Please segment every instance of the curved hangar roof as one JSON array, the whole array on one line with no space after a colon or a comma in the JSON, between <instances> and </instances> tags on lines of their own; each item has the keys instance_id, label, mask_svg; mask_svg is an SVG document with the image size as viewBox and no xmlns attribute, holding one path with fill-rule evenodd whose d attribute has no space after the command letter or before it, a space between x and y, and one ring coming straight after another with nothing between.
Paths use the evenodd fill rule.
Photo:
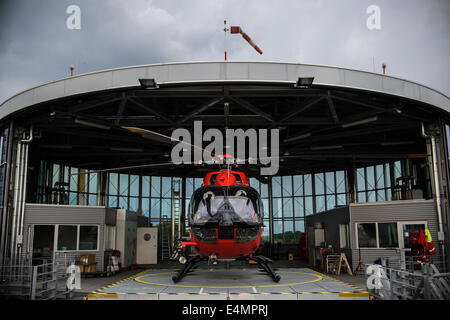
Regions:
<instances>
[{"instance_id":1,"label":"curved hangar roof","mask_svg":"<svg viewBox=\"0 0 450 320\"><path fill-rule=\"evenodd\" d=\"M208 127L222 128L226 122L230 128L279 128L282 160L280 174L346 167L349 160L357 158L361 165L400 158L425 151L420 134L420 121L431 122L450 116L450 99L442 93L416 83L384 75L335 67L286 63L260 62L200 62L147 65L114 69L84 74L44 84L17 94L0 105L0 122L12 117L22 125L33 124L40 132L40 138L33 146L36 158L89 168L101 168L167 161L172 146L158 141L144 139L121 129L121 125L142 127L168 135L177 127L192 128L194 120L202 120L204 130ZM152 173L176 175L186 171L178 165L176 168L152 169ZM154 79L157 87L141 84L140 79ZM229 102L229 112L224 112L224 102ZM195 168L192 173L201 175L202 168ZM308 78L313 78L312 84L308 86Z\"/></svg>"}]
</instances>

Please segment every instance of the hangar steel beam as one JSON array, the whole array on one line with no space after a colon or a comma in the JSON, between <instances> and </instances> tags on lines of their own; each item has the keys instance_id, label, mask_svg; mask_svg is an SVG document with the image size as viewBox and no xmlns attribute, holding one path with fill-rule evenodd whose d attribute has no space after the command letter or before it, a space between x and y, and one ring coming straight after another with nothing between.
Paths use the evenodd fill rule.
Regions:
<instances>
[{"instance_id":1,"label":"hangar steel beam","mask_svg":"<svg viewBox=\"0 0 450 320\"><path fill-rule=\"evenodd\" d=\"M177 121L177 124L180 124L186 121L196 115L212 107L223 100L225 98L221 97L217 97L219 98L214 98L214 99L198 107L186 115L181 119Z\"/></svg>"},{"instance_id":2,"label":"hangar steel beam","mask_svg":"<svg viewBox=\"0 0 450 320\"><path fill-rule=\"evenodd\" d=\"M231 96L229 96L230 100L231 100L239 105L244 108L266 119L271 122L274 122L275 120L271 115L261 110L252 104L243 99Z\"/></svg>"},{"instance_id":3,"label":"hangar steel beam","mask_svg":"<svg viewBox=\"0 0 450 320\"><path fill-rule=\"evenodd\" d=\"M146 111L157 116L158 117L167 121L170 123L174 123L174 121L168 117L168 116L149 107L136 100L133 98L128 98L128 100L137 106Z\"/></svg>"},{"instance_id":4,"label":"hangar steel beam","mask_svg":"<svg viewBox=\"0 0 450 320\"><path fill-rule=\"evenodd\" d=\"M115 122L114 120L115 125L119 125L119 124L123 117L123 113L125 109L127 101L127 97L124 91L122 94L122 98L118 107L117 114L116 112L116 117Z\"/></svg>"},{"instance_id":5,"label":"hangar steel beam","mask_svg":"<svg viewBox=\"0 0 450 320\"><path fill-rule=\"evenodd\" d=\"M328 90L326 99L327 99L328 104L331 115L335 124L339 123L339 118L336 111L333 100L331 97L331 91Z\"/></svg>"},{"instance_id":6,"label":"hangar steel beam","mask_svg":"<svg viewBox=\"0 0 450 320\"><path fill-rule=\"evenodd\" d=\"M277 122L273 125L277 125L283 123L294 116L299 114L305 111L313 106L319 102L323 99L324 99L324 96L320 96L309 100L307 103L301 106L297 109L288 114L280 119L276 121Z\"/></svg>"}]
</instances>

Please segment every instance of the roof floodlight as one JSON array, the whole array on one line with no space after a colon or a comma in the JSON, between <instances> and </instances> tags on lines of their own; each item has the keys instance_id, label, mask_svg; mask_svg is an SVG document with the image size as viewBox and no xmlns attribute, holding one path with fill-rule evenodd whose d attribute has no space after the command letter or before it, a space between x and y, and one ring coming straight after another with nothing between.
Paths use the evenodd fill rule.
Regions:
<instances>
[{"instance_id":1,"label":"roof floodlight","mask_svg":"<svg viewBox=\"0 0 450 320\"><path fill-rule=\"evenodd\" d=\"M286 143L302 139L306 138L311 136L311 133L305 133L307 134L303 134L298 136L285 139L284 142Z\"/></svg>"},{"instance_id":2,"label":"roof floodlight","mask_svg":"<svg viewBox=\"0 0 450 320\"><path fill-rule=\"evenodd\" d=\"M159 88L159 87L155 79L153 78L150 78L146 79L139 79L139 81L142 87L150 89L154 89Z\"/></svg>"}]
</instances>

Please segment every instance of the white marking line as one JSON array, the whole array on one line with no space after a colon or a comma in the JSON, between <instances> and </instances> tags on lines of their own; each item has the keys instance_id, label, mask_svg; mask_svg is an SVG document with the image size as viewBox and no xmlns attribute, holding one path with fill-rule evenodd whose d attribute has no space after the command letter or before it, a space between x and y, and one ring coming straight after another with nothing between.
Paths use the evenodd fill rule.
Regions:
<instances>
[{"instance_id":1,"label":"white marking line","mask_svg":"<svg viewBox=\"0 0 450 320\"><path fill-rule=\"evenodd\" d=\"M199 292L199 294L202 294L204 289L205 288L201 288Z\"/></svg>"},{"instance_id":2,"label":"white marking line","mask_svg":"<svg viewBox=\"0 0 450 320\"><path fill-rule=\"evenodd\" d=\"M254 293L258 293L255 287L252 287L252 289Z\"/></svg>"}]
</instances>

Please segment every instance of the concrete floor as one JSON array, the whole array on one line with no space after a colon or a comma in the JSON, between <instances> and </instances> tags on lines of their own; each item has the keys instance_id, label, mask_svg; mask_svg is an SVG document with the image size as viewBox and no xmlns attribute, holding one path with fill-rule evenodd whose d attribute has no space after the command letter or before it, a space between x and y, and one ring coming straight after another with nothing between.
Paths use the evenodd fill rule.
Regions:
<instances>
[{"instance_id":1,"label":"concrete floor","mask_svg":"<svg viewBox=\"0 0 450 320\"><path fill-rule=\"evenodd\" d=\"M209 266L205 263L200 265L197 269L175 284L171 278L180 268L179 264L168 263L144 269L125 271L110 277L83 278L81 283L82 289L77 291L76 297L80 298L109 300L113 299L128 300L180 300L184 299L195 300L237 300L241 299L254 300L368 300L369 296L365 288L365 276L351 276L347 274L335 275L326 275L291 261L273 263L281 279L279 283L274 283L267 274L260 272L255 265L242 264Z\"/></svg>"}]
</instances>

